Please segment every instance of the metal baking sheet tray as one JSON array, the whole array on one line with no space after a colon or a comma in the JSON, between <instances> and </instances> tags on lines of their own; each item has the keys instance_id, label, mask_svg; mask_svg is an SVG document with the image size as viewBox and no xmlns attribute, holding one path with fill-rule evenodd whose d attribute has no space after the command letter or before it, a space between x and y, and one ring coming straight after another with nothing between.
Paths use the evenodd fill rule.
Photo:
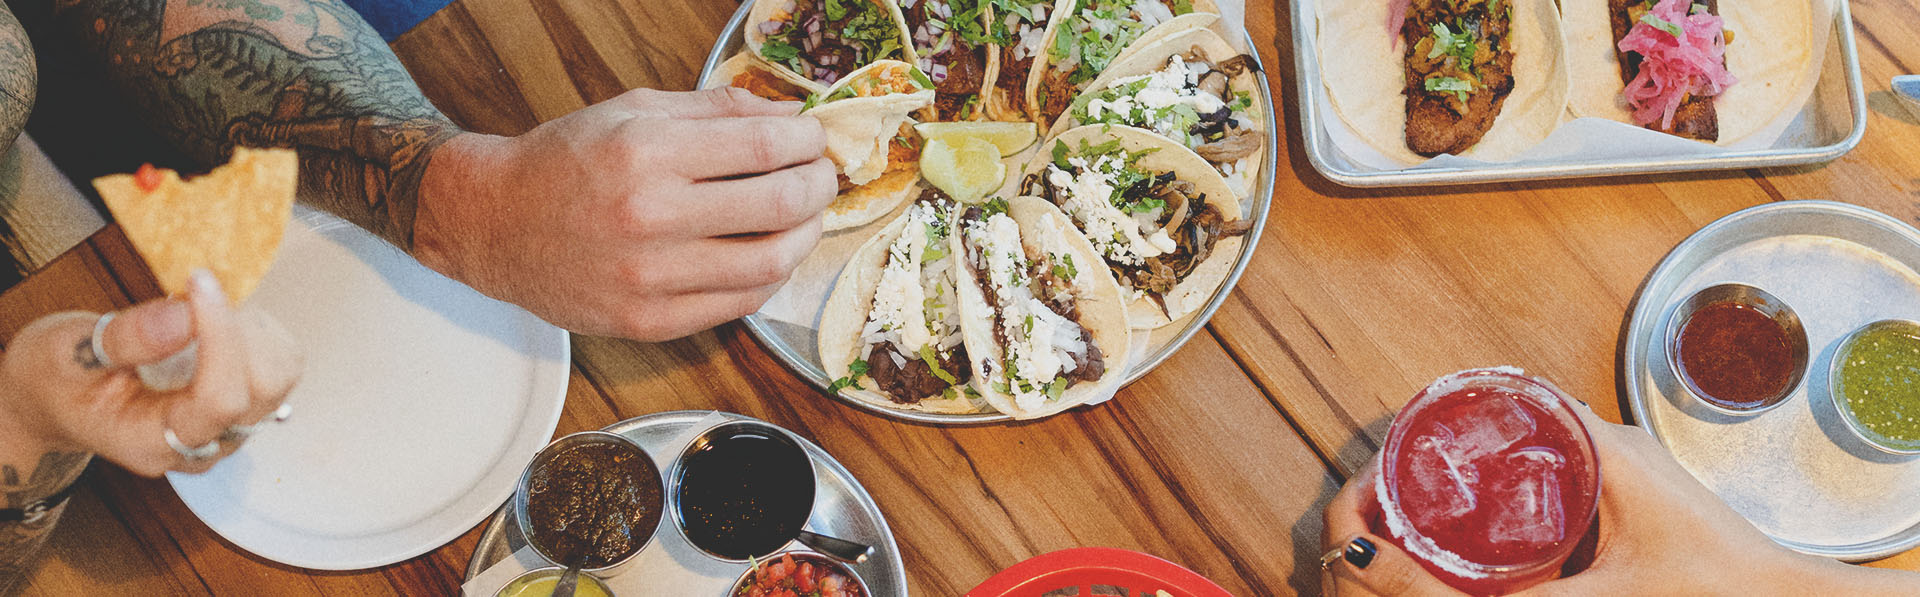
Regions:
<instances>
[{"instance_id":1,"label":"metal baking sheet tray","mask_svg":"<svg viewBox=\"0 0 1920 597\"><path fill-rule=\"evenodd\" d=\"M1242 212L1254 222L1231 271L1203 308L1153 332L1145 342L1136 341L1136 356L1122 384L1131 384L1160 364L1200 331L1232 290L1252 257L1262 235L1271 202L1277 165L1279 126L1274 110L1274 98L1265 65L1261 62L1257 73L1261 83L1258 90L1265 106L1264 117L1269 126L1261 171L1251 194L1241 202ZM832 381L819 363L816 353L817 337L813 329L784 324L755 314L742 318L748 330L761 344L790 369L824 392ZM962 414L939 414L888 408L834 394L835 399L879 415L923 423L964 425L1012 421L1011 417L1001 413ZM727 24L705 62L697 88L704 88L719 64L742 49L743 42L740 30L752 5L750 1L742 4ZM1242 34L1242 47L1253 48L1252 39ZM1260 60L1258 52L1249 52L1257 64Z\"/></svg>"},{"instance_id":2,"label":"metal baking sheet tray","mask_svg":"<svg viewBox=\"0 0 1920 597\"><path fill-rule=\"evenodd\" d=\"M1868 115L1848 1L1838 0L1819 79L1801 116L1815 141L1804 146L1777 147L1689 157L1512 163L1461 167L1410 168L1377 171L1349 160L1336 146L1326 130L1327 119L1340 118L1330 107L1319 104L1322 77L1315 45L1317 25L1308 2L1291 2L1296 78L1296 97L1307 157L1316 170L1331 181L1350 187L1428 186L1543 179L1561 179L1653 173L1737 169L1822 163L1834 160L1854 148L1864 135Z\"/></svg>"},{"instance_id":3,"label":"metal baking sheet tray","mask_svg":"<svg viewBox=\"0 0 1920 597\"><path fill-rule=\"evenodd\" d=\"M1825 201L1786 201L1766 204L1731 214L1704 227L1675 247L1648 277L1631 313L1621 360L1629 405L1635 421L1658 438L1692 474L1775 541L1802 552L1856 562L1887 557L1920 544L1920 456L1898 457L1876 450L1846 430L1829 395L1828 369L1838 340L1856 327L1878 319L1920 316L1920 231L1890 216L1858 206ZM1805 326L1811 355L1805 379L1782 406L1746 419L1712 413L1684 392L1667 360L1665 332L1676 306L1697 290L1723 282L1738 282L1762 288L1792 306Z\"/></svg>"},{"instance_id":4,"label":"metal baking sheet tray","mask_svg":"<svg viewBox=\"0 0 1920 597\"><path fill-rule=\"evenodd\" d=\"M876 596L907 596L905 572L901 552L879 507L852 474L823 449L804 438L787 432L809 455L814 463L817 487L816 502L806 529L823 534L872 545L875 550L865 563L851 566ZM661 471L670 471L695 425L716 414L721 422L758 419L733 413L689 410L662 412L628 419L603 428L634 440L656 458ZM728 574L709 587L658 587L651 595L723 595L748 568L746 563L726 563L700 556L672 522L669 512L647 550L666 550L677 557L669 561L700 566L703 572ZM472 579L527 544L508 506L504 506L491 517L470 559L465 578ZM650 574L638 565L648 563L644 556L637 557L634 566L620 572L620 577ZM781 550L803 547L795 541ZM687 563L677 559L685 554Z\"/></svg>"}]
</instances>

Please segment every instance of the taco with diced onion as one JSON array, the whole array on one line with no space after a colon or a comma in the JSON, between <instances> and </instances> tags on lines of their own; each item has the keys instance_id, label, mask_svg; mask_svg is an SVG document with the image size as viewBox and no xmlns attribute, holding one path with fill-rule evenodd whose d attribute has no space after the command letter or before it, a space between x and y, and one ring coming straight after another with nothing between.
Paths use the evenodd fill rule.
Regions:
<instances>
[{"instance_id":1,"label":"taco with diced onion","mask_svg":"<svg viewBox=\"0 0 1920 597\"><path fill-rule=\"evenodd\" d=\"M919 181L919 138L912 128L912 114L934 103L935 85L918 68L901 61L883 60L854 71L830 88L809 98L802 110L820 120L827 139L826 155L837 167L840 192L825 214L823 228L832 231L862 225L880 218L914 196Z\"/></svg>"},{"instance_id":2,"label":"taco with diced onion","mask_svg":"<svg viewBox=\"0 0 1920 597\"><path fill-rule=\"evenodd\" d=\"M1054 125L1053 135L1087 124L1110 124L1136 127L1157 133L1199 154L1224 176L1237 197L1245 198L1257 180L1269 129L1261 101L1256 62L1251 56L1240 53L1210 29L1198 28L1175 34L1112 65L1078 98Z\"/></svg>"},{"instance_id":3,"label":"taco with diced onion","mask_svg":"<svg viewBox=\"0 0 1920 597\"><path fill-rule=\"evenodd\" d=\"M721 63L706 83L705 88L736 87L744 89L756 96L776 101L803 101L825 90L825 87L770 64L750 53L742 52Z\"/></svg>"},{"instance_id":4,"label":"taco with diced onion","mask_svg":"<svg viewBox=\"0 0 1920 597\"><path fill-rule=\"evenodd\" d=\"M1239 200L1214 168L1197 155L1152 132L1125 126L1089 125L1069 130L1053 138L1029 167L1022 182L1022 194L1044 198L1061 209L1100 256L1128 295L1128 318L1135 330L1162 327L1200 308L1224 282L1251 226L1242 216Z\"/></svg>"},{"instance_id":5,"label":"taco with diced onion","mask_svg":"<svg viewBox=\"0 0 1920 597\"><path fill-rule=\"evenodd\" d=\"M984 92L983 101L987 117L999 121L1029 121L1027 106L1027 84L1035 60L1044 50L1045 37L1056 5L1055 0L996 0L987 7L994 68Z\"/></svg>"},{"instance_id":6,"label":"taco with diced onion","mask_svg":"<svg viewBox=\"0 0 1920 597\"><path fill-rule=\"evenodd\" d=\"M950 239L965 349L972 371L972 388L992 407L1017 419L1041 418L1113 394L1123 376L1131 337L1120 288L1106 268L1099 267L1100 257L1058 209L1041 199L1020 196L1009 201L997 199L956 211Z\"/></svg>"},{"instance_id":7,"label":"taco with diced onion","mask_svg":"<svg viewBox=\"0 0 1920 597\"><path fill-rule=\"evenodd\" d=\"M1324 86L1335 112L1367 145L1399 163L1413 164L1433 155L1450 154L1491 161L1512 160L1545 138L1564 117L1570 84L1564 40L1554 0L1401 0L1393 1L1328 3L1317 7L1316 49Z\"/></svg>"},{"instance_id":8,"label":"taco with diced onion","mask_svg":"<svg viewBox=\"0 0 1920 597\"><path fill-rule=\"evenodd\" d=\"M912 62L916 57L900 12L889 0L756 0L750 12L743 31L749 52L802 78L824 85L836 83L857 69L879 60L894 59Z\"/></svg>"},{"instance_id":9,"label":"taco with diced onion","mask_svg":"<svg viewBox=\"0 0 1920 597\"><path fill-rule=\"evenodd\" d=\"M995 59L989 25L989 0L893 0L901 12L917 57L916 65L926 73L935 86L936 95L929 120L940 121L980 120L985 118L984 89L994 75Z\"/></svg>"},{"instance_id":10,"label":"taco with diced onion","mask_svg":"<svg viewBox=\"0 0 1920 597\"><path fill-rule=\"evenodd\" d=\"M1211 0L1069 0L1061 3L1048 26L1041 53L1035 60L1027 81L1026 95L1028 117L1047 129L1078 95L1092 84L1104 70L1134 49L1151 46L1155 41L1189 29L1207 27L1218 20L1218 9Z\"/></svg>"},{"instance_id":11,"label":"taco with diced onion","mask_svg":"<svg viewBox=\"0 0 1920 597\"><path fill-rule=\"evenodd\" d=\"M819 325L818 358L829 375L837 378L829 390L884 407L947 414L987 412L993 409L970 385L974 378L962 332L963 322L955 280L958 263L950 243L955 202L940 199L914 202L878 234L863 244L843 269L825 305Z\"/></svg>"}]
</instances>

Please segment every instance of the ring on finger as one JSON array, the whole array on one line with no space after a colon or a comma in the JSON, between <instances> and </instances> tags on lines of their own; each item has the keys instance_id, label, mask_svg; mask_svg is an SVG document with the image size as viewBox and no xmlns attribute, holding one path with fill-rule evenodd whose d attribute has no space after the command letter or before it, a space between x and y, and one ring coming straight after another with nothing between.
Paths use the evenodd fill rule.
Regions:
<instances>
[{"instance_id":1,"label":"ring on finger","mask_svg":"<svg viewBox=\"0 0 1920 597\"><path fill-rule=\"evenodd\" d=\"M211 459L219 454L221 447L219 439L212 440L199 447L191 447L182 442L174 431L170 428L164 428L163 437L169 447L190 464L196 463Z\"/></svg>"},{"instance_id":2,"label":"ring on finger","mask_svg":"<svg viewBox=\"0 0 1920 597\"><path fill-rule=\"evenodd\" d=\"M75 361L85 369L92 370L113 368L114 364L107 354L103 338L106 327L116 317L116 312L107 312L99 317L95 323L89 336L76 344L74 355Z\"/></svg>"},{"instance_id":3,"label":"ring on finger","mask_svg":"<svg viewBox=\"0 0 1920 597\"><path fill-rule=\"evenodd\" d=\"M1344 545L1333 549L1322 555L1319 559L1320 568L1324 571L1329 571L1332 564L1336 561L1342 558L1347 548Z\"/></svg>"},{"instance_id":4,"label":"ring on finger","mask_svg":"<svg viewBox=\"0 0 1920 597\"><path fill-rule=\"evenodd\" d=\"M290 418L291 408L290 404L282 403L279 407L262 419L252 424L233 425L226 428L216 440L230 445L244 441L252 436L260 426L272 423L283 423Z\"/></svg>"}]
</instances>

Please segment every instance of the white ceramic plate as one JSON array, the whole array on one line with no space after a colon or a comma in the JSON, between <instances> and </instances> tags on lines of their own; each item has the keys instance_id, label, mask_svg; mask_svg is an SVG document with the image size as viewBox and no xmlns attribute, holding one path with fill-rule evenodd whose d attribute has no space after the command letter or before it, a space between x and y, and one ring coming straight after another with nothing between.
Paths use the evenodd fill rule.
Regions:
<instances>
[{"instance_id":1,"label":"white ceramic plate","mask_svg":"<svg viewBox=\"0 0 1920 597\"><path fill-rule=\"evenodd\" d=\"M511 493L525 463L551 439L564 403L569 358L567 333L514 306L490 299L425 267L361 229L321 212L298 206L275 264L249 302L287 326L306 353L304 378L288 398L294 414L286 424L267 426L242 449L203 475L168 474L168 479L189 508L223 538L266 559L306 568L332 570L364 569L402 561L444 545L487 518Z\"/></svg>"}]
</instances>

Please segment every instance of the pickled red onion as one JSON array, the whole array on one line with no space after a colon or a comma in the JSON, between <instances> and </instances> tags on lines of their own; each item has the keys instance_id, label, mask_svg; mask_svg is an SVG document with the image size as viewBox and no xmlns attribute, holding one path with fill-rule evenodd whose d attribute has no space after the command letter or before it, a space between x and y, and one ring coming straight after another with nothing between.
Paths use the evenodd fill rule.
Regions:
<instances>
[{"instance_id":1,"label":"pickled red onion","mask_svg":"<svg viewBox=\"0 0 1920 597\"><path fill-rule=\"evenodd\" d=\"M1388 31L1396 46L1400 40L1399 35L1411 0L1389 0L1389 16L1387 21Z\"/></svg>"},{"instance_id":2,"label":"pickled red onion","mask_svg":"<svg viewBox=\"0 0 1920 597\"><path fill-rule=\"evenodd\" d=\"M1671 129L1677 108L1688 95L1709 96L1718 95L1738 81L1724 66L1725 46L1722 17L1710 14L1688 14L1692 0L1660 0L1647 14L1678 26L1683 34L1679 37L1645 22L1637 23L1618 44L1619 51L1639 53L1642 58L1637 76L1625 86L1623 93L1635 122L1644 126L1658 121L1661 129Z\"/></svg>"}]
</instances>

